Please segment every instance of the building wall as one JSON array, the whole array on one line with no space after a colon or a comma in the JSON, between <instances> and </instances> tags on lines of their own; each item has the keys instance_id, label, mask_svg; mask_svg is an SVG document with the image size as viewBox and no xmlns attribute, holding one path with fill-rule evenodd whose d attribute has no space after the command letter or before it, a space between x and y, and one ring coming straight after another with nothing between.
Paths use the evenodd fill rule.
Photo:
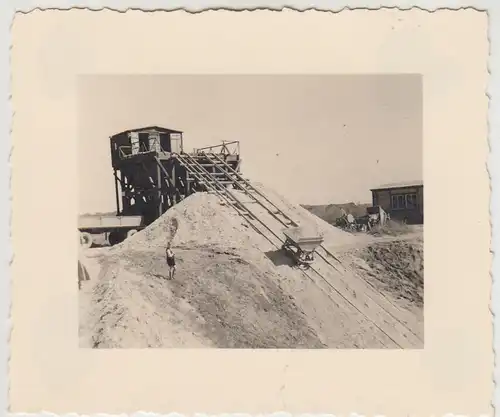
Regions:
<instances>
[{"instance_id":1,"label":"building wall","mask_svg":"<svg viewBox=\"0 0 500 417\"><path fill-rule=\"evenodd\" d=\"M422 224L423 220L424 205L423 198L423 187L407 187L379 190L372 191L372 203L374 206L379 205L392 216L390 217L397 220L403 220L406 218L409 223ZM398 207L394 207L393 202L393 195L395 199L399 198L398 203L401 204L401 197L397 196L403 196L405 203L404 208ZM414 204L414 208L408 208L406 195L415 195L415 199L410 198Z\"/></svg>"},{"instance_id":2,"label":"building wall","mask_svg":"<svg viewBox=\"0 0 500 417\"><path fill-rule=\"evenodd\" d=\"M423 187L419 187L417 197L417 199L419 207L419 214L420 214L422 219L422 223L423 223L424 211L424 196Z\"/></svg>"},{"instance_id":3,"label":"building wall","mask_svg":"<svg viewBox=\"0 0 500 417\"><path fill-rule=\"evenodd\" d=\"M119 164L120 160L120 153L119 148L122 146L129 146L131 145L130 140L127 134L120 134L122 135L117 135L111 138L110 142L111 148L111 154L113 168Z\"/></svg>"}]
</instances>

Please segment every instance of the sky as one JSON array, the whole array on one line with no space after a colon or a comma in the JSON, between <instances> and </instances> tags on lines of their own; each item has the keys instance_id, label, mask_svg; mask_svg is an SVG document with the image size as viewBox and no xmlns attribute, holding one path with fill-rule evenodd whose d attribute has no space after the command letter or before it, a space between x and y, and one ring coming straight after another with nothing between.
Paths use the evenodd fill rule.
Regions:
<instances>
[{"instance_id":1,"label":"sky","mask_svg":"<svg viewBox=\"0 0 500 417\"><path fill-rule=\"evenodd\" d=\"M395 74L390 75L85 75L78 78L78 133L79 213L115 211L114 181L111 167L109 136L124 130L153 125L184 131L184 151L226 141L240 140L243 175L251 180L260 182L274 189L292 202L311 205L350 202L371 202L370 188L385 183L423 179L422 116L422 78L418 75Z\"/></svg>"}]
</instances>

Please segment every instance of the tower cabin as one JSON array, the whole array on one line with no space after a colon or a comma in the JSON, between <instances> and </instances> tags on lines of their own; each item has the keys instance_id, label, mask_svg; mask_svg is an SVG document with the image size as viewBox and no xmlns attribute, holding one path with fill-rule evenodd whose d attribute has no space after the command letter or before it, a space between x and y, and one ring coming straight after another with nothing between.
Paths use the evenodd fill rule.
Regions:
<instances>
[{"instance_id":1,"label":"tower cabin","mask_svg":"<svg viewBox=\"0 0 500 417\"><path fill-rule=\"evenodd\" d=\"M110 137L111 159L115 184L117 215L122 216L142 215L146 225L153 222L172 206L194 192L207 190L224 185L233 184L234 172L240 172L239 142L224 142L220 145L197 149L190 153L184 152L183 132L157 126L150 126L121 132Z\"/></svg>"}]
</instances>

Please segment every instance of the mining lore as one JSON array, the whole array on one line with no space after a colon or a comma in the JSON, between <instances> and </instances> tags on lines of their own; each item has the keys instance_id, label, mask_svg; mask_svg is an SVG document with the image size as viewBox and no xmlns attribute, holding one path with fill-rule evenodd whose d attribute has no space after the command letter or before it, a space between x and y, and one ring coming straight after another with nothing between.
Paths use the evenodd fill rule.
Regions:
<instances>
[{"instance_id":1,"label":"mining lore","mask_svg":"<svg viewBox=\"0 0 500 417\"><path fill-rule=\"evenodd\" d=\"M119 133L110 137L110 180L115 182L116 213L80 215L78 222L79 247L78 274L80 348L166 348L170 347L259 348L415 349L424 347L423 292L423 203L420 183L405 183L382 186L374 183L373 201L368 204L305 206L293 204L272 189L245 176L238 142L224 142L186 152L182 132L151 125Z\"/></svg>"}]
</instances>

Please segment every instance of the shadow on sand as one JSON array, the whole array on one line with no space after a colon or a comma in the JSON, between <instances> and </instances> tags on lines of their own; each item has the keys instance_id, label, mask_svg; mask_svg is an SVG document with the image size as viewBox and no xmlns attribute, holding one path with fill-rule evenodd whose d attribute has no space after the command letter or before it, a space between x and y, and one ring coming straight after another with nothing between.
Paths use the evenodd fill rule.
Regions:
<instances>
[{"instance_id":1,"label":"shadow on sand","mask_svg":"<svg viewBox=\"0 0 500 417\"><path fill-rule=\"evenodd\" d=\"M293 261L286 253L286 252L280 249L280 250L271 251L265 252L266 257L271 260L275 266L290 266L290 267L294 266L294 262Z\"/></svg>"}]
</instances>

